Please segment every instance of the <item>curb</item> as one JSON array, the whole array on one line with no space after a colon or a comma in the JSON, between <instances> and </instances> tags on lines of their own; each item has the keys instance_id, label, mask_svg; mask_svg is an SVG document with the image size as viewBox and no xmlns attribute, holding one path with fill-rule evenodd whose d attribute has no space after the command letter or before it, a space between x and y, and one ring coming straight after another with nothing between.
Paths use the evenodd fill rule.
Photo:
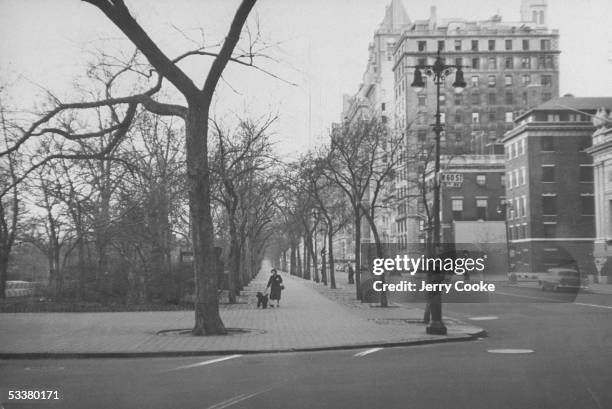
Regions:
<instances>
[{"instance_id":1,"label":"curb","mask_svg":"<svg viewBox=\"0 0 612 409\"><path fill-rule=\"evenodd\" d=\"M185 357L229 355L234 355L238 354L245 355L277 353L314 352L345 350L380 347L397 347L414 346L455 342L464 342L478 340L476 339L487 337L487 331L483 330L472 334L467 334L463 336L434 339L425 339L409 341L369 343L326 347L271 349L241 350L242 349L230 350L217 350L173 351L133 352L85 352L81 353L61 352L56 353L52 352L18 353L0 353L0 359L6 360L27 359L87 359L110 358L145 358L168 357Z\"/></svg>"}]
</instances>

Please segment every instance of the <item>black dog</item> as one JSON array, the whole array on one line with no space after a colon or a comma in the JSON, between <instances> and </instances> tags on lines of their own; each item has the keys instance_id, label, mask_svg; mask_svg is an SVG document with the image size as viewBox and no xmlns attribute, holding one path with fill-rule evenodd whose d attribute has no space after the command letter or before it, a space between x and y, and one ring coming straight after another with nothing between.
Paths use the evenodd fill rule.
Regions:
<instances>
[{"instance_id":1,"label":"black dog","mask_svg":"<svg viewBox=\"0 0 612 409\"><path fill-rule=\"evenodd\" d=\"M260 292L257 292L256 296L258 301L257 302L257 308L261 307L260 306L265 309L266 307L267 309L268 299L268 295Z\"/></svg>"}]
</instances>

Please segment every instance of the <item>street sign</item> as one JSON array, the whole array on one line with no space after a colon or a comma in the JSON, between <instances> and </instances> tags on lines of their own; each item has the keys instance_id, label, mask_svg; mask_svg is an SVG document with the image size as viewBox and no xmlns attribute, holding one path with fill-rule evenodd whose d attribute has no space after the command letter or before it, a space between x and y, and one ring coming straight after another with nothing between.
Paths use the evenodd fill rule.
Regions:
<instances>
[{"instance_id":1,"label":"street sign","mask_svg":"<svg viewBox=\"0 0 612 409\"><path fill-rule=\"evenodd\" d=\"M464 177L462 173L443 173L441 176L441 181L448 187L461 187L464 179Z\"/></svg>"}]
</instances>

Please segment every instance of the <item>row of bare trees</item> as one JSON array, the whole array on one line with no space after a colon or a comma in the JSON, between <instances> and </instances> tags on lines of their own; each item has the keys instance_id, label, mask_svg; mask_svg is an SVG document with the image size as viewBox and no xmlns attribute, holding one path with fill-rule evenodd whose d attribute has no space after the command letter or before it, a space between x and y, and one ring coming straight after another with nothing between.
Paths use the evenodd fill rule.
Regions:
<instances>
[{"instance_id":1,"label":"row of bare trees","mask_svg":"<svg viewBox=\"0 0 612 409\"><path fill-rule=\"evenodd\" d=\"M392 133L384 122L375 117L344 124L331 130L330 143L315 151L307 153L286 170L283 199L278 203L283 217L283 231L287 239L290 262L291 273L310 278L311 273L310 266L315 266L314 281L320 280L314 243L318 228L321 224L327 236L326 261L329 268L330 286L335 289L334 239L341 230L353 233L356 288L356 298L361 299L363 294L360 286L362 227L363 221L371 233L371 242L375 245L377 257L383 257L385 250L379 231L380 223L376 216L385 208L382 201L385 188L394 180L396 172L401 165L400 161L404 147L403 138ZM303 262L299 256L300 242L304 246ZM382 305L388 305L384 293L381 299ZM322 277L325 285L328 275L323 271Z\"/></svg>"}]
</instances>

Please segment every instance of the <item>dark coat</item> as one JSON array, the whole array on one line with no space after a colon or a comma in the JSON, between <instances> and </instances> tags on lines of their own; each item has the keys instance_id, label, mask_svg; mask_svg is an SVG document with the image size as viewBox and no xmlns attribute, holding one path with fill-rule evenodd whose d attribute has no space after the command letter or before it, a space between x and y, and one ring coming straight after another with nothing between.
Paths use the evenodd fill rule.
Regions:
<instances>
[{"instance_id":1,"label":"dark coat","mask_svg":"<svg viewBox=\"0 0 612 409\"><path fill-rule=\"evenodd\" d=\"M281 276L277 274L278 275L274 275L270 276L267 286L267 288L270 288L270 297L268 297L272 300L279 300L281 299L282 283L283 282Z\"/></svg>"}]
</instances>

